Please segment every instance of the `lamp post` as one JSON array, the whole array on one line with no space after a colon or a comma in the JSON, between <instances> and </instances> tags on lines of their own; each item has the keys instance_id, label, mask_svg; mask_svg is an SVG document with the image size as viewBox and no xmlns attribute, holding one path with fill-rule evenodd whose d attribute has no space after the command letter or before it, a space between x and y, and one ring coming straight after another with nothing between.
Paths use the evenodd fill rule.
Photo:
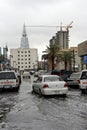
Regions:
<instances>
[{"instance_id":1,"label":"lamp post","mask_svg":"<svg viewBox=\"0 0 87 130\"><path fill-rule=\"evenodd\" d=\"M74 48L73 51L73 70L75 73L75 57Z\"/></svg>"},{"instance_id":2,"label":"lamp post","mask_svg":"<svg viewBox=\"0 0 87 130\"><path fill-rule=\"evenodd\" d=\"M16 68L16 61L13 61L13 68Z\"/></svg>"}]
</instances>

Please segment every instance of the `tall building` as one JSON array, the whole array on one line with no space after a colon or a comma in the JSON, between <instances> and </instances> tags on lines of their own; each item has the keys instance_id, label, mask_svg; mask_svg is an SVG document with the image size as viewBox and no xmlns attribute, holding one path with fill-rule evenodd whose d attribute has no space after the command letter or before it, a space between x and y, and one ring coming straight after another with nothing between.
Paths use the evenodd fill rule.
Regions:
<instances>
[{"instance_id":1,"label":"tall building","mask_svg":"<svg viewBox=\"0 0 87 130\"><path fill-rule=\"evenodd\" d=\"M56 35L56 46L57 44L60 48L61 49L68 49L69 45L67 44L69 44L68 33L70 32L61 30L57 32Z\"/></svg>"},{"instance_id":2,"label":"tall building","mask_svg":"<svg viewBox=\"0 0 87 130\"><path fill-rule=\"evenodd\" d=\"M38 67L38 54L37 49L33 48L32 49L28 48L18 48L16 49L10 49L10 57L11 65L12 67L17 69L18 68L21 70L25 70L28 69L26 70L33 69L37 69Z\"/></svg>"},{"instance_id":3,"label":"tall building","mask_svg":"<svg viewBox=\"0 0 87 130\"><path fill-rule=\"evenodd\" d=\"M7 51L8 53L8 48L6 44L6 47L3 47L3 54L6 59L7 59L8 56Z\"/></svg>"},{"instance_id":4,"label":"tall building","mask_svg":"<svg viewBox=\"0 0 87 130\"><path fill-rule=\"evenodd\" d=\"M1 54L1 46L0 48L0 56Z\"/></svg>"},{"instance_id":5,"label":"tall building","mask_svg":"<svg viewBox=\"0 0 87 130\"><path fill-rule=\"evenodd\" d=\"M35 48L29 48L28 39L26 32L25 23L23 27L23 32L21 40L20 48L18 48L14 49L16 48L10 49L10 57L11 67L13 67L13 68L22 70L37 69L38 67L38 50Z\"/></svg>"},{"instance_id":6,"label":"tall building","mask_svg":"<svg viewBox=\"0 0 87 130\"><path fill-rule=\"evenodd\" d=\"M23 31L21 41L20 48L29 48L28 37L27 36L25 24L23 26Z\"/></svg>"}]
</instances>

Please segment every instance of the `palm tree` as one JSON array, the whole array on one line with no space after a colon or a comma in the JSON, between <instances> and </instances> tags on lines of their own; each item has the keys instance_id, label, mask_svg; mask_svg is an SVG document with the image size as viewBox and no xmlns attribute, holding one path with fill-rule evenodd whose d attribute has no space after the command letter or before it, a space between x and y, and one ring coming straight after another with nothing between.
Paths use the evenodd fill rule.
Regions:
<instances>
[{"instance_id":1,"label":"palm tree","mask_svg":"<svg viewBox=\"0 0 87 130\"><path fill-rule=\"evenodd\" d=\"M59 47L55 44L49 44L49 46L47 46L46 52L47 54L41 56L45 58L47 58L50 62L51 60L52 70L54 70L54 61L57 56L59 51Z\"/></svg>"},{"instance_id":2,"label":"palm tree","mask_svg":"<svg viewBox=\"0 0 87 130\"><path fill-rule=\"evenodd\" d=\"M67 65L69 64L70 69L71 71L71 67L72 57L73 59L72 51L62 51L59 55L60 61L64 61L65 70L67 70Z\"/></svg>"}]
</instances>

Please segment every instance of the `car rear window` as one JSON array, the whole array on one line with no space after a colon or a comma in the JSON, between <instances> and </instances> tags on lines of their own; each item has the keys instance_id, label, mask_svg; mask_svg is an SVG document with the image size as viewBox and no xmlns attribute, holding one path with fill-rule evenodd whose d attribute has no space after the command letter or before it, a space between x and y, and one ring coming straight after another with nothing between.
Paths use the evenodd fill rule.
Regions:
<instances>
[{"instance_id":1,"label":"car rear window","mask_svg":"<svg viewBox=\"0 0 87 130\"><path fill-rule=\"evenodd\" d=\"M12 72L3 72L5 73L0 73L0 80L5 79L15 79L16 77L14 73Z\"/></svg>"},{"instance_id":2,"label":"car rear window","mask_svg":"<svg viewBox=\"0 0 87 130\"><path fill-rule=\"evenodd\" d=\"M44 80L44 82L53 82L58 81L62 81L62 78L60 77L45 77Z\"/></svg>"},{"instance_id":3,"label":"car rear window","mask_svg":"<svg viewBox=\"0 0 87 130\"><path fill-rule=\"evenodd\" d=\"M80 73L72 73L70 77L71 78L80 78Z\"/></svg>"}]
</instances>

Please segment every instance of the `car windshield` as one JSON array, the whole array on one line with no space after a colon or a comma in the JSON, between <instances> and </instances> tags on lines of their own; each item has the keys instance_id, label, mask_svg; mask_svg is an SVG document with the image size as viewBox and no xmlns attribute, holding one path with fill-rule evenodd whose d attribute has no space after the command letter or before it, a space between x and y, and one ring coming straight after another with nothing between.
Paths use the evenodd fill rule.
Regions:
<instances>
[{"instance_id":1,"label":"car windshield","mask_svg":"<svg viewBox=\"0 0 87 130\"><path fill-rule=\"evenodd\" d=\"M81 78L82 79L87 79L87 72L83 72Z\"/></svg>"},{"instance_id":2,"label":"car windshield","mask_svg":"<svg viewBox=\"0 0 87 130\"><path fill-rule=\"evenodd\" d=\"M14 73L12 72L3 72L5 73L0 73L0 80L5 79L15 79L16 78Z\"/></svg>"},{"instance_id":3,"label":"car windshield","mask_svg":"<svg viewBox=\"0 0 87 130\"><path fill-rule=\"evenodd\" d=\"M62 78L60 77L45 77L44 80L44 82L53 82L58 81L62 81Z\"/></svg>"}]
</instances>

